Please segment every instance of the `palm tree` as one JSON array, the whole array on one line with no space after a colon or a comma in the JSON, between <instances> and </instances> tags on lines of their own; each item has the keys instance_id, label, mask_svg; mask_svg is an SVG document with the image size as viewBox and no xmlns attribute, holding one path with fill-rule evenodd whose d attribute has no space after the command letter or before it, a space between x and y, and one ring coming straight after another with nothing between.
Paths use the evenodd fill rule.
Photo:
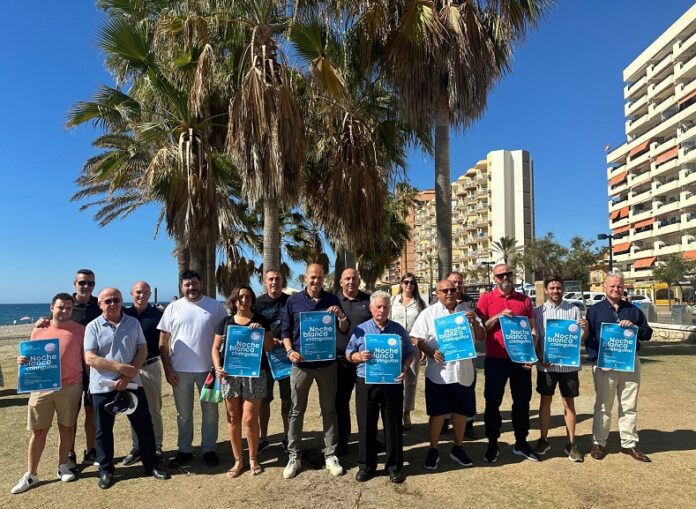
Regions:
<instances>
[{"instance_id":1,"label":"palm tree","mask_svg":"<svg viewBox=\"0 0 696 509\"><path fill-rule=\"evenodd\" d=\"M521 247L517 245L517 240L512 237L502 237L498 240L492 242L492 247L494 251L500 254L503 261L506 264L517 254Z\"/></svg>"},{"instance_id":2,"label":"palm tree","mask_svg":"<svg viewBox=\"0 0 696 509\"><path fill-rule=\"evenodd\" d=\"M484 113L488 93L498 78L509 69L512 44L523 36L527 28L537 23L549 0L371 0L366 2L358 2L363 40L377 48L373 54L383 62L388 79L399 97L398 105L400 113L415 129L434 129L436 206L439 278L451 271L452 236L451 229L450 128L465 128Z\"/></svg>"}]
</instances>

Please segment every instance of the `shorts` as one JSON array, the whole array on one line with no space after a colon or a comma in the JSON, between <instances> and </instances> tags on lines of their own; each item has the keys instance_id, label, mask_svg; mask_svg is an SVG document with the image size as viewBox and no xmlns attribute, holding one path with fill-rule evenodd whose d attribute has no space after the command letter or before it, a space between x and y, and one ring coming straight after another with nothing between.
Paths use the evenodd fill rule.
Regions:
<instances>
[{"instance_id":1,"label":"shorts","mask_svg":"<svg viewBox=\"0 0 696 509\"><path fill-rule=\"evenodd\" d=\"M274 400L274 390L273 390L275 381L271 373L266 372L266 396L263 398L262 403L269 404ZM278 381L280 396L281 400L291 401L290 377L286 377Z\"/></svg>"},{"instance_id":2,"label":"shorts","mask_svg":"<svg viewBox=\"0 0 696 509\"><path fill-rule=\"evenodd\" d=\"M474 386L465 386L458 383L440 384L435 383L426 377L425 384L426 414L430 416L438 416L453 413L469 417L475 416L476 412Z\"/></svg>"},{"instance_id":3,"label":"shorts","mask_svg":"<svg viewBox=\"0 0 696 509\"><path fill-rule=\"evenodd\" d=\"M256 399L263 399L266 395L267 382L266 379L269 375L262 369L258 378L236 377L228 376L221 380L221 387L223 398L228 399L240 397L247 400Z\"/></svg>"},{"instance_id":4,"label":"shorts","mask_svg":"<svg viewBox=\"0 0 696 509\"><path fill-rule=\"evenodd\" d=\"M579 396L579 380L578 371L561 373L557 372L551 372L537 371L537 384L536 389L539 394L546 396L554 396L556 385L558 385L562 398L574 398Z\"/></svg>"},{"instance_id":5,"label":"shorts","mask_svg":"<svg viewBox=\"0 0 696 509\"><path fill-rule=\"evenodd\" d=\"M27 429L30 431L48 429L51 427L54 415L57 414L57 422L64 427L74 427L80 407L80 402L82 391L82 382L66 385L58 391L53 391L37 392L31 393L28 403L28 408Z\"/></svg>"}]
</instances>

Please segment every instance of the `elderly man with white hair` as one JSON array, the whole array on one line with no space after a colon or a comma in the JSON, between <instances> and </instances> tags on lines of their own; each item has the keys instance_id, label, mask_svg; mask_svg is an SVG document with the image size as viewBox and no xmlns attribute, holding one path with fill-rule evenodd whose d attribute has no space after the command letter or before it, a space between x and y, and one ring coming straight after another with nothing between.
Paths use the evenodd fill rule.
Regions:
<instances>
[{"instance_id":1,"label":"elderly man with white hair","mask_svg":"<svg viewBox=\"0 0 696 509\"><path fill-rule=\"evenodd\" d=\"M593 424L593 444L590 455L595 459L602 460L606 454L605 448L611 425L611 414L615 399L619 400L618 421L622 452L641 462L651 462L650 458L638 448L637 415L637 403L640 384L640 363L636 352L635 367L633 372L606 370L593 365L593 376L596 395ZM624 282L622 272L609 272L604 283L606 298L590 307L587 313L588 326L584 332L583 337L590 360L594 362L598 356L601 327L603 323L618 323L623 329L634 326L638 327L636 351L640 350L640 341L651 340L652 333L645 316L638 308L623 300Z\"/></svg>"},{"instance_id":2,"label":"elderly man with white hair","mask_svg":"<svg viewBox=\"0 0 696 509\"><path fill-rule=\"evenodd\" d=\"M373 477L377 466L377 429L378 419L381 412L384 429L386 449L385 468L389 475L390 481L397 484L404 481L403 468L403 428L402 424L403 402L403 380L416 352L408 333L400 324L389 320L390 304L390 295L383 291L376 291L371 295L369 308L372 318L358 325L354 330L345 352L346 360L357 365L356 405L359 434L359 449L357 481L364 482ZM401 346L401 371L394 383L366 383L366 362L373 358L373 353L366 348L366 335L387 334L400 336Z\"/></svg>"}]
</instances>

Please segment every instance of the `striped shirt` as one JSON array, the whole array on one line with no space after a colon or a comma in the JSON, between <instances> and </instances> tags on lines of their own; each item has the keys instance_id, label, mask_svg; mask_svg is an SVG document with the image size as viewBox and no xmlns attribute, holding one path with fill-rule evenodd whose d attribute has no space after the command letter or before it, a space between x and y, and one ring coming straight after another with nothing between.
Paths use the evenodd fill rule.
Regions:
<instances>
[{"instance_id":1,"label":"striped shirt","mask_svg":"<svg viewBox=\"0 0 696 509\"><path fill-rule=\"evenodd\" d=\"M539 342L541 354L541 359L543 359L543 352L546 324L546 319L555 319L580 320L580 313L579 308L564 300L557 306L548 301L534 309L536 325L537 335ZM562 366L553 365L547 368L540 363L537 366L538 371L547 372L566 373L579 371L580 367Z\"/></svg>"}]
</instances>

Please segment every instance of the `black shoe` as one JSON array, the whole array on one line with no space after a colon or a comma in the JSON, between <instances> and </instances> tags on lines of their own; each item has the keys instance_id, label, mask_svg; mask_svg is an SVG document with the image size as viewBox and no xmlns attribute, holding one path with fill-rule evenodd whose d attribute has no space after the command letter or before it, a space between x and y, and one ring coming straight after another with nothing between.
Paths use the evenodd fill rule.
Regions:
<instances>
[{"instance_id":1,"label":"black shoe","mask_svg":"<svg viewBox=\"0 0 696 509\"><path fill-rule=\"evenodd\" d=\"M341 457L348 455L348 448L347 444L340 444L336 446L335 454L336 456Z\"/></svg>"},{"instance_id":2,"label":"black shoe","mask_svg":"<svg viewBox=\"0 0 696 509\"><path fill-rule=\"evenodd\" d=\"M163 470L155 468L152 471L149 475L158 480L165 480L170 479L171 475L167 472Z\"/></svg>"},{"instance_id":3,"label":"black shoe","mask_svg":"<svg viewBox=\"0 0 696 509\"><path fill-rule=\"evenodd\" d=\"M96 450L97 449L93 448L88 451L86 449L84 452L83 464L90 466L99 466L99 463L97 461L96 454Z\"/></svg>"},{"instance_id":4,"label":"black shoe","mask_svg":"<svg viewBox=\"0 0 696 509\"><path fill-rule=\"evenodd\" d=\"M260 453L263 449L267 448L270 444L269 440L266 438L261 438L259 441L257 451L257 453Z\"/></svg>"},{"instance_id":5,"label":"black shoe","mask_svg":"<svg viewBox=\"0 0 696 509\"><path fill-rule=\"evenodd\" d=\"M453 446L450 453L450 458L456 463L464 467L472 467L473 463L469 457L466 454L461 446Z\"/></svg>"},{"instance_id":6,"label":"black shoe","mask_svg":"<svg viewBox=\"0 0 696 509\"><path fill-rule=\"evenodd\" d=\"M485 453L483 458L486 462L490 463L494 463L497 461L499 452L498 453L498 448L497 443L489 442Z\"/></svg>"},{"instance_id":7,"label":"black shoe","mask_svg":"<svg viewBox=\"0 0 696 509\"><path fill-rule=\"evenodd\" d=\"M374 472L370 470L367 470L359 469L357 473L356 472L355 480L358 482L365 482L373 478L374 476Z\"/></svg>"},{"instance_id":8,"label":"black shoe","mask_svg":"<svg viewBox=\"0 0 696 509\"><path fill-rule=\"evenodd\" d=\"M445 419L442 427L441 434L445 434L449 432L450 430L450 419Z\"/></svg>"},{"instance_id":9,"label":"black shoe","mask_svg":"<svg viewBox=\"0 0 696 509\"><path fill-rule=\"evenodd\" d=\"M110 488L113 484L113 474L108 472L104 472L100 474L100 475L98 483L99 488L104 489L106 489Z\"/></svg>"},{"instance_id":10,"label":"black shoe","mask_svg":"<svg viewBox=\"0 0 696 509\"><path fill-rule=\"evenodd\" d=\"M209 451L203 454L203 459L207 467L213 467L219 465L220 462L218 457L215 451Z\"/></svg>"},{"instance_id":11,"label":"black shoe","mask_svg":"<svg viewBox=\"0 0 696 509\"><path fill-rule=\"evenodd\" d=\"M389 471L389 476L390 482L397 484L400 484L404 482L406 478L402 471L400 470L393 470Z\"/></svg>"},{"instance_id":12,"label":"black shoe","mask_svg":"<svg viewBox=\"0 0 696 509\"><path fill-rule=\"evenodd\" d=\"M173 459L169 463L170 468L178 468L189 463L193 458L193 453L185 453L179 451Z\"/></svg>"},{"instance_id":13,"label":"black shoe","mask_svg":"<svg viewBox=\"0 0 696 509\"><path fill-rule=\"evenodd\" d=\"M428 451L426 459L424 464L424 468L430 470L436 470L438 466L439 460L439 453L437 449L431 447Z\"/></svg>"},{"instance_id":14,"label":"black shoe","mask_svg":"<svg viewBox=\"0 0 696 509\"><path fill-rule=\"evenodd\" d=\"M535 453L526 441L514 445L512 452L516 455L521 456L531 461L537 462L540 461L540 457Z\"/></svg>"},{"instance_id":15,"label":"black shoe","mask_svg":"<svg viewBox=\"0 0 696 509\"><path fill-rule=\"evenodd\" d=\"M140 454L138 450L132 449L126 457L124 457L122 461L122 465L127 466L129 466L139 461L140 459Z\"/></svg>"},{"instance_id":16,"label":"black shoe","mask_svg":"<svg viewBox=\"0 0 696 509\"><path fill-rule=\"evenodd\" d=\"M465 428L464 437L470 440L475 440L478 438L474 429L473 421L467 421L466 424Z\"/></svg>"}]
</instances>

